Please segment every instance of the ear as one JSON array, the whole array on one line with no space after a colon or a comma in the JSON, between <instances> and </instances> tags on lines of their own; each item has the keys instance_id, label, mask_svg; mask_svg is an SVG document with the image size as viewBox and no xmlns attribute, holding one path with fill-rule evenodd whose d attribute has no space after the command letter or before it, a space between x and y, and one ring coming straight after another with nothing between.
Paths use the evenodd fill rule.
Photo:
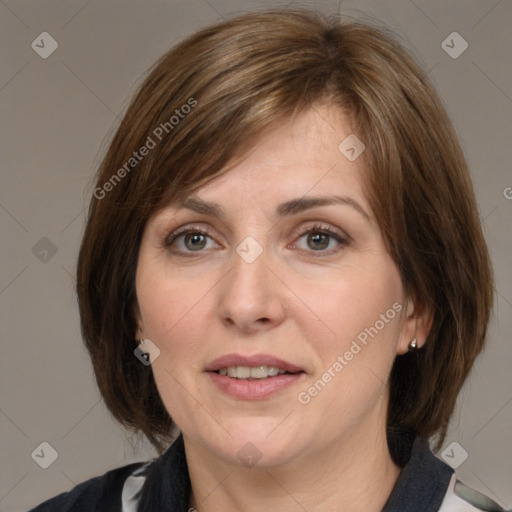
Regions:
<instances>
[{"instance_id":1,"label":"ear","mask_svg":"<svg viewBox=\"0 0 512 512\"><path fill-rule=\"evenodd\" d=\"M425 343L432 326L433 320L433 313L420 301L411 296L406 300L405 316L399 338L397 349L397 354L401 355L409 352L409 345L414 338L416 338L418 348L423 347Z\"/></svg>"}]
</instances>

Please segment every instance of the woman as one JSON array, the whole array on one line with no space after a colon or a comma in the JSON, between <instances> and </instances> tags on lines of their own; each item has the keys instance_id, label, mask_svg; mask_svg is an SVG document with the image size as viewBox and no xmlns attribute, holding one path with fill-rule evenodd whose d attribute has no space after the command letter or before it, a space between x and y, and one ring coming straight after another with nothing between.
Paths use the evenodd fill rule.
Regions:
<instances>
[{"instance_id":1,"label":"woman","mask_svg":"<svg viewBox=\"0 0 512 512\"><path fill-rule=\"evenodd\" d=\"M324 19L306 11L282 10L247 14L196 33L163 56L148 75L124 117L101 165L79 258L78 293L83 334L105 402L116 419L147 436L161 455L155 460L115 469L37 507L34 511L141 511L292 510L409 511L502 510L497 504L458 481L452 469L430 452L429 438L440 448L460 389L484 343L493 294L492 273L467 167L450 121L424 72L392 37L368 25Z\"/></svg>"}]
</instances>

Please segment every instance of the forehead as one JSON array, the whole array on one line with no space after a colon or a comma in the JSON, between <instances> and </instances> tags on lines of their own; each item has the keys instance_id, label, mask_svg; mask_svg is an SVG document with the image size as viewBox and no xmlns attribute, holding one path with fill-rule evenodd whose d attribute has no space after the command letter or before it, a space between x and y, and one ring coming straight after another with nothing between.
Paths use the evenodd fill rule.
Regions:
<instances>
[{"instance_id":1,"label":"forehead","mask_svg":"<svg viewBox=\"0 0 512 512\"><path fill-rule=\"evenodd\" d=\"M354 137L348 120L341 109L325 103L316 105L293 117L287 118L275 126L256 143L238 163L194 191L193 196L208 200L222 195L225 201L269 199L282 200L287 196L294 197L322 194L345 194L349 193L364 202L361 175L363 168L363 158L349 159L345 150L346 141Z\"/></svg>"}]
</instances>

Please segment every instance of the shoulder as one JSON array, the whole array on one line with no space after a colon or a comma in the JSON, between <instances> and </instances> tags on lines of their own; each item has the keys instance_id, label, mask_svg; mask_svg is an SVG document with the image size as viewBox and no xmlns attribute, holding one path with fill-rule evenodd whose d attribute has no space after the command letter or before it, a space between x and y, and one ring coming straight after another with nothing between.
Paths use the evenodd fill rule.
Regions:
<instances>
[{"instance_id":1,"label":"shoulder","mask_svg":"<svg viewBox=\"0 0 512 512\"><path fill-rule=\"evenodd\" d=\"M491 499L483 494L469 487L460 481L455 474L453 474L443 501L438 512L508 512Z\"/></svg>"},{"instance_id":2,"label":"shoulder","mask_svg":"<svg viewBox=\"0 0 512 512\"><path fill-rule=\"evenodd\" d=\"M78 485L69 491L61 494L42 503L28 512L93 512L98 511L123 512L122 495L126 493L127 486L125 484L129 481L135 482L140 474L141 476L152 461L132 463L107 472L102 475L88 480Z\"/></svg>"},{"instance_id":3,"label":"shoulder","mask_svg":"<svg viewBox=\"0 0 512 512\"><path fill-rule=\"evenodd\" d=\"M488 497L481 493L470 488L459 480L453 468L440 458L432 453L428 439L422 437L410 430L396 429L389 432L390 451L396 463L403 468L394 488L384 508L384 512L399 512L420 510L424 512L508 512Z\"/></svg>"}]
</instances>

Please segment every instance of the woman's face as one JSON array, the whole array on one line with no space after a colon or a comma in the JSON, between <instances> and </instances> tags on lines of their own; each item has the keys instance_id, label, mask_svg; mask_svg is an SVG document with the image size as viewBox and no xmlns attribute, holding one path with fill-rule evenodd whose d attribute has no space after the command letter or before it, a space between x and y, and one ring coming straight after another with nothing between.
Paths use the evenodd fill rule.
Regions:
<instances>
[{"instance_id":1,"label":"woman's face","mask_svg":"<svg viewBox=\"0 0 512 512\"><path fill-rule=\"evenodd\" d=\"M141 245L136 278L140 332L161 351L151 366L162 401L187 441L226 461L240 464L279 465L301 456L310 456L385 429L387 398L387 380L396 354L406 352L409 342L417 334L412 302L406 297L397 268L387 252L377 224L362 190L362 158L353 159L349 141L337 148L352 131L341 111L328 105L318 105L271 132L243 162L201 188L186 205L171 204L147 222Z\"/></svg>"}]
</instances>

